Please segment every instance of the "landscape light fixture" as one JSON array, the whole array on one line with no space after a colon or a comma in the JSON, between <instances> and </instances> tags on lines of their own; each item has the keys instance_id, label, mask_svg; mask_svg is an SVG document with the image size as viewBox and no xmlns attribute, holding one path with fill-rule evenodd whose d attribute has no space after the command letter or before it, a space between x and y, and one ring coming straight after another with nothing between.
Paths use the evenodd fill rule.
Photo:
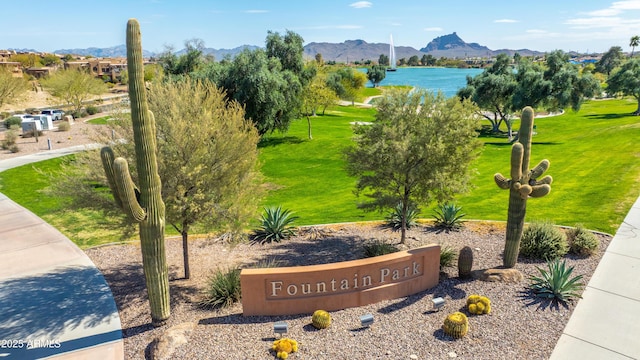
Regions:
<instances>
[{"instance_id":1,"label":"landscape light fixture","mask_svg":"<svg viewBox=\"0 0 640 360\"><path fill-rule=\"evenodd\" d=\"M372 314L366 314L360 317L361 326L364 328L372 325L374 321L374 318Z\"/></svg>"},{"instance_id":2,"label":"landscape light fixture","mask_svg":"<svg viewBox=\"0 0 640 360\"><path fill-rule=\"evenodd\" d=\"M288 331L288 325L285 321L274 322L274 333L279 334L281 338L282 336L282 334L286 334Z\"/></svg>"},{"instance_id":3,"label":"landscape light fixture","mask_svg":"<svg viewBox=\"0 0 640 360\"><path fill-rule=\"evenodd\" d=\"M437 297L432 299L433 306L433 310L435 311L439 311L444 305L445 304L445 300L441 297Z\"/></svg>"}]
</instances>

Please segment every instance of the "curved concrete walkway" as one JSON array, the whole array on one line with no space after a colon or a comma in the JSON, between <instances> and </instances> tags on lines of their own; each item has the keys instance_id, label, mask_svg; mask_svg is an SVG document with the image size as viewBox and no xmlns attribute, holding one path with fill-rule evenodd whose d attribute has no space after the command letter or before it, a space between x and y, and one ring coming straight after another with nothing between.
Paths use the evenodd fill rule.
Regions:
<instances>
[{"instance_id":1,"label":"curved concrete walkway","mask_svg":"<svg viewBox=\"0 0 640 360\"><path fill-rule=\"evenodd\" d=\"M0 358L19 359L124 359L124 353L120 317L110 289L103 276L83 251L57 230L29 211L0 193ZM83 150L83 146L57 150L0 161L0 171L34 162Z\"/></svg>"}]
</instances>

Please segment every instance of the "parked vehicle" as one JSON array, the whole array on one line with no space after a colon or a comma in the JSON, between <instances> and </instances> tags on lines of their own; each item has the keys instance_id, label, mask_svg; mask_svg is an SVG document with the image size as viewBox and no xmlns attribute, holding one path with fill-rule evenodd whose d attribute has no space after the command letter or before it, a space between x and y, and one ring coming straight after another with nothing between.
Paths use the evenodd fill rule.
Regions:
<instances>
[{"instance_id":1,"label":"parked vehicle","mask_svg":"<svg viewBox=\"0 0 640 360\"><path fill-rule=\"evenodd\" d=\"M31 120L31 119L36 121L40 123L42 127L38 130L53 130L52 117L53 116L42 114L38 114L36 115L29 115L28 114L27 119ZM24 118L23 121L25 120Z\"/></svg>"},{"instance_id":2,"label":"parked vehicle","mask_svg":"<svg viewBox=\"0 0 640 360\"><path fill-rule=\"evenodd\" d=\"M45 109L41 111L41 114L47 115L51 116L53 121L60 120L62 120L65 112L59 109Z\"/></svg>"}]
</instances>

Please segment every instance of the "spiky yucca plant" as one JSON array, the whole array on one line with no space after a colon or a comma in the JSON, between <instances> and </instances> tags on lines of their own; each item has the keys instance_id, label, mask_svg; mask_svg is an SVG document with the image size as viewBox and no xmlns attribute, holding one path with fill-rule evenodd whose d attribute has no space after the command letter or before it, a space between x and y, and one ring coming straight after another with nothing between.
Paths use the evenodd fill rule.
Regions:
<instances>
[{"instance_id":1,"label":"spiky yucca plant","mask_svg":"<svg viewBox=\"0 0 640 360\"><path fill-rule=\"evenodd\" d=\"M581 297L579 292L584 288L584 284L580 281L584 275L571 277L574 267L566 267L566 261L561 261L557 259L547 262L547 270L536 267L540 273L540 276L533 276L529 278L532 282L530 288L536 296L559 301L564 302L576 297Z\"/></svg>"},{"instance_id":2,"label":"spiky yucca plant","mask_svg":"<svg viewBox=\"0 0 640 360\"><path fill-rule=\"evenodd\" d=\"M435 225L440 228L444 229L448 231L460 229L462 226L463 221L462 218L467 215L462 212L462 207L458 206L453 203L438 204L438 208L434 211Z\"/></svg>"},{"instance_id":3,"label":"spiky yucca plant","mask_svg":"<svg viewBox=\"0 0 640 360\"><path fill-rule=\"evenodd\" d=\"M209 284L205 291L204 298L200 303L201 306L207 308L221 308L229 306L236 302L240 301L241 297L241 292L240 269L232 268L233 269L224 270L218 269L209 279Z\"/></svg>"},{"instance_id":4,"label":"spiky yucca plant","mask_svg":"<svg viewBox=\"0 0 640 360\"><path fill-rule=\"evenodd\" d=\"M283 210L281 206L265 208L265 212L262 216L261 225L258 229L254 230L253 240L262 244L273 242L280 242L296 234L292 223L299 218L297 216L293 216L291 211L287 209Z\"/></svg>"},{"instance_id":5,"label":"spiky yucca plant","mask_svg":"<svg viewBox=\"0 0 640 360\"><path fill-rule=\"evenodd\" d=\"M400 201L388 215L386 218L387 224L390 227L395 231L401 230L402 226L402 217L403 203ZM406 218L406 228L408 229L415 226L417 223L416 221L420 212L420 211L415 204L409 204L407 211Z\"/></svg>"}]
</instances>

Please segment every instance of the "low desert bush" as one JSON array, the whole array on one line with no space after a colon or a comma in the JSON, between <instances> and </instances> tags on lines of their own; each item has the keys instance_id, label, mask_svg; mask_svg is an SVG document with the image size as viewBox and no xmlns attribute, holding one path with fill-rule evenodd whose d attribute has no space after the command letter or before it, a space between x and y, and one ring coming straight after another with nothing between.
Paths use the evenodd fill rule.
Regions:
<instances>
[{"instance_id":1,"label":"low desert bush","mask_svg":"<svg viewBox=\"0 0 640 360\"><path fill-rule=\"evenodd\" d=\"M100 112L100 109L96 106L91 105L86 107L86 113L89 115L93 115Z\"/></svg>"},{"instance_id":2,"label":"low desert bush","mask_svg":"<svg viewBox=\"0 0 640 360\"><path fill-rule=\"evenodd\" d=\"M561 258L568 252L569 248L566 236L564 232L549 221L544 221L540 222L532 222L523 232L520 247L520 255L525 257L534 259L551 260Z\"/></svg>"},{"instance_id":3,"label":"low desert bush","mask_svg":"<svg viewBox=\"0 0 640 360\"><path fill-rule=\"evenodd\" d=\"M7 129L9 129L13 126L18 125L16 126L20 126L22 122L22 120L20 117L16 117L12 116L13 117L9 117L4 120L4 124Z\"/></svg>"},{"instance_id":4,"label":"low desert bush","mask_svg":"<svg viewBox=\"0 0 640 360\"><path fill-rule=\"evenodd\" d=\"M232 268L224 270L218 269L214 273L208 280L208 284L205 290L204 299L200 300L200 305L205 308L221 308L229 306L236 302L240 301L241 297L241 289L240 274L241 270L237 268Z\"/></svg>"},{"instance_id":5,"label":"low desert bush","mask_svg":"<svg viewBox=\"0 0 640 360\"><path fill-rule=\"evenodd\" d=\"M58 123L58 131L70 131L71 127L70 123L66 121L62 121Z\"/></svg>"},{"instance_id":6,"label":"low desert bush","mask_svg":"<svg viewBox=\"0 0 640 360\"><path fill-rule=\"evenodd\" d=\"M17 137L18 139L18 134L16 130L14 129L10 129L5 132L4 139L0 144L1 148L5 150L10 149L14 145L16 145Z\"/></svg>"},{"instance_id":7,"label":"low desert bush","mask_svg":"<svg viewBox=\"0 0 640 360\"><path fill-rule=\"evenodd\" d=\"M374 239L376 240L371 240L367 242L363 245L364 255L367 258L398 252L399 250L395 245L382 240Z\"/></svg>"},{"instance_id":8,"label":"low desert bush","mask_svg":"<svg viewBox=\"0 0 640 360\"><path fill-rule=\"evenodd\" d=\"M595 253L598 248L600 242L596 235L591 232L587 230L580 224L576 224L574 228L568 230L567 235L569 246L569 251L574 254L581 256L589 256Z\"/></svg>"}]
</instances>

